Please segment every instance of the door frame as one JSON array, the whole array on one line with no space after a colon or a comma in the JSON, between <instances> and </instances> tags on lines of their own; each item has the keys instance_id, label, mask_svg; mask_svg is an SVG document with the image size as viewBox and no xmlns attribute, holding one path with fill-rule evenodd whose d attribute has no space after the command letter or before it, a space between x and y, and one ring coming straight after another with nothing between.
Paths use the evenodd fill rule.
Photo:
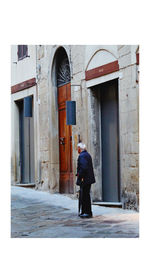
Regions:
<instances>
[{"instance_id":1,"label":"door frame","mask_svg":"<svg viewBox=\"0 0 150 267\"><path fill-rule=\"evenodd\" d=\"M88 104L90 108L89 109L89 118L91 118L88 123L89 133L89 141L91 154L93 157L93 162L95 157L93 143L94 142L92 134L93 128L90 126L93 125L93 119L91 115L92 111L92 96L91 94L92 88L96 86L96 85L100 85L105 82L108 82L115 79L118 79L118 138L119 148L118 157L119 165L118 163L119 186L119 203L121 203L121 195L122 183L121 168L122 170L121 163L121 139L120 132L121 134L120 123L120 92L119 87L120 89L119 83L120 85L120 80L122 77L122 73L119 71L117 71L97 78L96 79L92 79L88 81L86 81L86 87L88 90ZM93 197L93 201L103 202L102 197L102 171L96 173L98 176L99 182L101 186L100 191L98 191L97 187L94 185L93 184L92 191ZM102 153L102 151L100 151L100 156ZM99 109L101 109L100 105L99 104ZM99 141L101 137L99 135ZM95 196L96 194L96 198Z\"/></svg>"},{"instance_id":2,"label":"door frame","mask_svg":"<svg viewBox=\"0 0 150 267\"><path fill-rule=\"evenodd\" d=\"M57 165L57 168L55 174L52 167L52 173L54 173L55 181L51 183L53 188L52 191L60 192L60 166L59 145L59 120L58 99L58 87L64 85L66 84L64 83L68 83L68 81L63 81L61 85L60 80L58 84L58 67L60 66L61 60L62 55L67 58L69 64L70 70L70 79L69 81L71 84L71 72L70 51L70 47L67 45L59 46L61 45L57 45L52 49L50 59L51 72L51 75L49 75L49 82L51 90L49 90L49 99L51 114L52 112L55 116L55 122L50 121L54 124L55 131L56 129L55 136L57 138L52 138L50 135L50 142L51 150L55 156L51 155L52 161L55 162L55 168ZM73 179L73 145L72 147L72 181ZM74 183L73 185L73 193L74 191ZM72 132L73 134L73 129ZM53 183L54 183L54 187L53 184Z\"/></svg>"},{"instance_id":3,"label":"door frame","mask_svg":"<svg viewBox=\"0 0 150 267\"><path fill-rule=\"evenodd\" d=\"M32 119L29 117L26 118L24 115L24 98L22 98L16 101L15 102L18 108L19 118L19 155L20 175L20 183L23 184L33 184L35 179L35 174L34 145L34 122L33 103L33 97L31 94L32 98Z\"/></svg>"},{"instance_id":4,"label":"door frame","mask_svg":"<svg viewBox=\"0 0 150 267\"><path fill-rule=\"evenodd\" d=\"M112 82L116 80L117 86L117 88L115 88L117 92L117 128L118 142L117 155L118 153L117 165L118 177L117 181L118 193L118 201L116 201L120 203L121 195L121 185L120 187L121 183L120 170L120 139L119 122L119 83L118 79L113 79L115 80L108 81L104 83L108 83L112 81ZM102 160L102 130L101 132L102 126L101 116L102 106L101 91L99 91L100 97L99 110L100 108L100 125L99 123L100 131L101 135L100 133L101 150L100 152L101 156L101 165L103 165ZM103 188L103 184L102 187L102 201L104 201L103 198L104 193ZM103 183L103 173L101 173L102 175L102 185ZM101 90L101 88L100 88L96 90ZM109 202L111 201L106 201ZM100 84L99 86L101 86Z\"/></svg>"},{"instance_id":5,"label":"door frame","mask_svg":"<svg viewBox=\"0 0 150 267\"><path fill-rule=\"evenodd\" d=\"M38 106L34 103L36 103L36 86L33 86L33 87L11 94L11 111L12 109L11 116L12 116L11 121L12 121L11 126L11 140L12 160L11 170L12 172L12 183L15 184L20 184L21 182L21 172L19 162L20 155L19 146L19 111L16 102L28 96L33 96L33 102L34 130L34 184L35 182L35 178L40 176L40 171L38 163L38 158L39 146L38 142L39 130L38 132L39 124L37 118L38 112L37 114L37 110Z\"/></svg>"},{"instance_id":6,"label":"door frame","mask_svg":"<svg viewBox=\"0 0 150 267\"><path fill-rule=\"evenodd\" d=\"M69 147L69 157L70 155L69 166L70 170L69 171L69 183L68 188L67 188L69 192L67 193L73 193L74 189L73 188L73 155L72 140L70 140ZM60 182L61 178L60 165L61 160L60 157L60 142L59 144L60 132L59 125L60 121L59 114L59 110L61 110L61 108L65 109L65 113L66 111L66 103L67 99L65 102L65 104L60 104L60 108L59 106L59 102L58 105L58 139L59 155L59 191L61 194ZM70 99L67 100L71 100L71 82L70 82L68 83L67 83L61 86L57 87L57 100L58 98L58 92L59 88L64 86L68 84L70 84L70 89L69 96L70 94ZM69 124L68 126L69 138L69 140L71 136L72 138L72 128ZM61 192L64 193L66 192Z\"/></svg>"}]
</instances>

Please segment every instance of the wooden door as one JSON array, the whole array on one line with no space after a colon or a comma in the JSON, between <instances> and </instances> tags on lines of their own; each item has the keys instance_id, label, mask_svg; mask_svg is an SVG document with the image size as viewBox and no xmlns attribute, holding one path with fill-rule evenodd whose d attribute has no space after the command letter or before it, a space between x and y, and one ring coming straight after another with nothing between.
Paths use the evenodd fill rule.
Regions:
<instances>
[{"instance_id":1,"label":"wooden door","mask_svg":"<svg viewBox=\"0 0 150 267\"><path fill-rule=\"evenodd\" d=\"M63 193L73 193L73 183L72 162L72 126L66 125L66 101L72 100L71 99L71 88L70 83L69 83L57 88L58 89L58 99L59 119L59 154L60 174L60 192Z\"/></svg>"},{"instance_id":2,"label":"wooden door","mask_svg":"<svg viewBox=\"0 0 150 267\"><path fill-rule=\"evenodd\" d=\"M120 201L119 178L119 140L118 117L118 79L113 81L109 82L103 84L100 91L101 93L101 126L102 148L102 181L103 197L103 201L110 202L116 202Z\"/></svg>"}]
</instances>

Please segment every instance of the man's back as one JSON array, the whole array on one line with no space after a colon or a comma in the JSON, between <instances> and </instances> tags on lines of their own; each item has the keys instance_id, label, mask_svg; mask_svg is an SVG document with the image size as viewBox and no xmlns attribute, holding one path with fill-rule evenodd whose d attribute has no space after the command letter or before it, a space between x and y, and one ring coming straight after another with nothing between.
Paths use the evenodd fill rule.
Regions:
<instances>
[{"instance_id":1,"label":"man's back","mask_svg":"<svg viewBox=\"0 0 150 267\"><path fill-rule=\"evenodd\" d=\"M77 169L78 177L79 179L84 178L84 184L91 184L95 183L95 178L93 168L92 159L89 153L85 150L81 152L78 158L78 165Z\"/></svg>"}]
</instances>

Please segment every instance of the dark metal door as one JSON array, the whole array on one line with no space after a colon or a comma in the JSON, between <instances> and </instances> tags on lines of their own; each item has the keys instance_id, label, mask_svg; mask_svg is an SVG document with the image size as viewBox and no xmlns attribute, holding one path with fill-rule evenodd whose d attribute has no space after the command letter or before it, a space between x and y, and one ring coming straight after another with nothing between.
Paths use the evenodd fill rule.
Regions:
<instances>
[{"instance_id":1,"label":"dark metal door","mask_svg":"<svg viewBox=\"0 0 150 267\"><path fill-rule=\"evenodd\" d=\"M31 117L24 117L24 108L23 99L22 101L18 101L19 113L19 128L20 134L19 132L20 142L20 159L21 179L21 183L26 184L30 183L34 183L34 169L35 171L34 164L34 125L33 116Z\"/></svg>"},{"instance_id":2,"label":"dark metal door","mask_svg":"<svg viewBox=\"0 0 150 267\"><path fill-rule=\"evenodd\" d=\"M33 116L29 118L30 120L30 129L29 133L30 137L30 174L29 178L30 176L30 181L31 183L35 183L35 172L34 157L34 118Z\"/></svg>"},{"instance_id":3,"label":"dark metal door","mask_svg":"<svg viewBox=\"0 0 150 267\"><path fill-rule=\"evenodd\" d=\"M25 160L24 169L24 183L34 183L34 141L33 124L33 117L24 117L24 156Z\"/></svg>"},{"instance_id":4,"label":"dark metal door","mask_svg":"<svg viewBox=\"0 0 150 267\"><path fill-rule=\"evenodd\" d=\"M102 149L102 185L103 197L103 201L110 202L117 202L120 200L119 191L119 142L118 119L118 79L113 81L104 83L101 88L100 94L101 96L101 127Z\"/></svg>"},{"instance_id":5,"label":"dark metal door","mask_svg":"<svg viewBox=\"0 0 150 267\"><path fill-rule=\"evenodd\" d=\"M22 184L23 182L24 184L24 121L23 106L23 101L18 101L17 103L19 110L19 141L20 145L19 143L20 147L20 163L19 161L20 165L21 179Z\"/></svg>"}]
</instances>

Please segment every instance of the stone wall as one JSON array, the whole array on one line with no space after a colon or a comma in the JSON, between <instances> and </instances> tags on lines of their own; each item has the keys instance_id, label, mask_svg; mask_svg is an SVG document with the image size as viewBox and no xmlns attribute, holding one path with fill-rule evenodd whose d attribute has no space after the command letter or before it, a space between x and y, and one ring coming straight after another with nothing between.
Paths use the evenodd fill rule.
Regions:
<instances>
[{"instance_id":1,"label":"stone wall","mask_svg":"<svg viewBox=\"0 0 150 267\"><path fill-rule=\"evenodd\" d=\"M125 208L133 208L137 209L139 204L139 142L139 118L138 95L138 87L136 79L137 75L136 52L137 46L127 46L118 46L119 61L119 65L121 74L119 81L119 101L120 105L119 106L120 110L119 114L120 118L120 133L121 155L121 171L122 201Z\"/></svg>"},{"instance_id":2,"label":"stone wall","mask_svg":"<svg viewBox=\"0 0 150 267\"><path fill-rule=\"evenodd\" d=\"M90 62L91 58L99 51L99 57L101 50L110 52L115 59L118 60L119 66L118 78L119 82L119 114L120 158L121 198L124 208L133 208L138 209L139 183L139 125L138 118L139 114L138 97L138 92L136 54L138 46L123 45L113 46L103 46L67 45L63 46L66 51L70 63L71 75L71 99L76 101L76 118L77 124L72 127L73 162L74 184L74 194L77 189L75 182L75 177L78 153L77 152L77 144L80 138L87 146L88 150L92 156L95 174L97 183L92 186L92 199L102 201L101 149L99 119L98 101L99 96L87 87L87 83L85 80L85 72ZM59 192L59 153L58 130L58 118L57 95L55 55L59 46L55 45L36 45L36 75L37 83L35 99L36 111L36 120L37 128L35 128L36 140L36 164L37 168L36 183L36 188L40 190L44 190L52 192ZM15 160L14 156L11 163L15 165ZM99 64L94 59L92 64ZM12 179L14 183L16 178Z\"/></svg>"},{"instance_id":3,"label":"stone wall","mask_svg":"<svg viewBox=\"0 0 150 267\"><path fill-rule=\"evenodd\" d=\"M139 154L138 147L139 143L138 136L138 88L136 80L137 76L136 55L136 46L119 45L116 47L111 45L110 50L115 52L115 56L118 55L119 69L119 116L120 138L120 160L121 182L121 200L125 208L138 208L138 160ZM57 88L52 76L53 70L53 61L57 46L37 46L37 53L38 87L38 95L40 103L39 108L40 142L40 151L41 177L40 186L42 190L59 191L59 162L58 139L58 122L57 99ZM77 160L77 144L80 136L81 140L86 143L88 151L90 152L94 160L94 166L97 184L93 185L92 196L93 200L102 200L102 194L101 173L101 155L99 151L101 145L99 141L99 130L98 123L96 115L97 110L96 97L92 95L91 91L86 86L85 75L88 53L88 46L75 45L77 46L65 46L70 61L71 73L71 92L72 100L76 100L76 106L77 126L72 126L73 146L73 170L75 178ZM102 49L102 46L93 46L92 49ZM89 56L91 52L91 48L89 45ZM74 191L77 189L74 182ZM91 142L91 138L96 141ZM105 49L109 49L108 45Z\"/></svg>"},{"instance_id":4,"label":"stone wall","mask_svg":"<svg viewBox=\"0 0 150 267\"><path fill-rule=\"evenodd\" d=\"M49 139L50 141L49 134L49 117L48 96L48 72L46 56L46 47L44 46L37 46L37 68L37 94L38 102L39 124L39 175L37 185L38 189L47 190L49 190L49 185L50 181L49 172L50 159L49 152Z\"/></svg>"},{"instance_id":5,"label":"stone wall","mask_svg":"<svg viewBox=\"0 0 150 267\"><path fill-rule=\"evenodd\" d=\"M18 46L16 45L12 45L11 48L11 86L22 82L30 79L34 77L36 77L36 52L35 45L29 45L28 48L28 57L27 57L22 60L18 60Z\"/></svg>"}]
</instances>

